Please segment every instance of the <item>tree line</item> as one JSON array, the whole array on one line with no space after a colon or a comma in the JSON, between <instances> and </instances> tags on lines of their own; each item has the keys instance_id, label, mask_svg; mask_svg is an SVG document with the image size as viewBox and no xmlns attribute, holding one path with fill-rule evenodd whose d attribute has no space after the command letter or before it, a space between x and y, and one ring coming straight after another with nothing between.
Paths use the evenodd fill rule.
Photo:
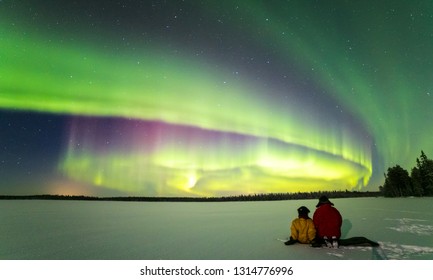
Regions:
<instances>
[{"instance_id":1,"label":"tree line","mask_svg":"<svg viewBox=\"0 0 433 280\"><path fill-rule=\"evenodd\" d=\"M41 195L22 195L18 196L12 195L0 195L0 199L7 200L72 200L95 201L112 201L153 202L214 202L237 201L266 201L285 200L318 199L321 195L326 195L330 198L342 198L365 197L376 197L381 195L380 192L372 192L350 191L346 190L344 191L328 191L308 192L286 193L277 193L255 194L233 196L211 197L139 197L135 196L129 197L100 197L86 196L56 195L47 194Z\"/></svg>"},{"instance_id":2,"label":"tree line","mask_svg":"<svg viewBox=\"0 0 433 280\"><path fill-rule=\"evenodd\" d=\"M410 173L399 165L388 168L386 175L384 173L385 179L384 185L379 187L379 191L386 197L398 197L415 196L419 197L426 196L433 196L433 161L427 157L422 150L420 157L416 159L416 166L412 168Z\"/></svg>"}]
</instances>

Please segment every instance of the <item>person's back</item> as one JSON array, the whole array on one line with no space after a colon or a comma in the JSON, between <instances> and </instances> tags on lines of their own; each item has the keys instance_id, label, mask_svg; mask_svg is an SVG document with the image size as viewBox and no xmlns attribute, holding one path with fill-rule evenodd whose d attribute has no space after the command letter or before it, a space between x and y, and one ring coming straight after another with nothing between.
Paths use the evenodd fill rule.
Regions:
<instances>
[{"instance_id":1,"label":"person's back","mask_svg":"<svg viewBox=\"0 0 433 280\"><path fill-rule=\"evenodd\" d=\"M313 220L316 227L317 236L321 238L325 237L332 237L341 238L341 232L342 218L338 210L330 204L325 204L317 208L313 216Z\"/></svg>"},{"instance_id":2,"label":"person's back","mask_svg":"<svg viewBox=\"0 0 433 280\"><path fill-rule=\"evenodd\" d=\"M317 208L313 215L313 221L316 228L317 234L318 239L323 240L329 247L328 239L332 239L334 247L338 247L338 241L341 236L342 217L340 213L333 205L326 196L322 196L319 200L319 202L316 207Z\"/></svg>"},{"instance_id":3,"label":"person's back","mask_svg":"<svg viewBox=\"0 0 433 280\"><path fill-rule=\"evenodd\" d=\"M291 237L299 242L304 244L308 244L312 242L315 238L316 234L315 226L312 219L311 218L307 218L299 217L301 218L297 218L292 221L291 230Z\"/></svg>"},{"instance_id":4,"label":"person's back","mask_svg":"<svg viewBox=\"0 0 433 280\"><path fill-rule=\"evenodd\" d=\"M291 245L297 242L305 244L310 244L315 239L316 233L315 227L312 219L308 217L309 210L306 206L302 206L297 209L298 213L298 218L294 219L291 224L291 233L290 240L284 243L287 245Z\"/></svg>"}]
</instances>

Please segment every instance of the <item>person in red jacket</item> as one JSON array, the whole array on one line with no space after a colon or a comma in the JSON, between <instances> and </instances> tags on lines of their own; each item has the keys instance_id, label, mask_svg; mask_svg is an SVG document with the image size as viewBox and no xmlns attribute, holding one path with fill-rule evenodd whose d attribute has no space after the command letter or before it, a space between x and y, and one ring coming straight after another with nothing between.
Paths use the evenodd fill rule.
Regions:
<instances>
[{"instance_id":1,"label":"person in red jacket","mask_svg":"<svg viewBox=\"0 0 433 280\"><path fill-rule=\"evenodd\" d=\"M315 206L317 207L313 215L313 221L316 228L316 244L325 244L330 247L338 248L338 243L341 236L342 217L339 211L335 208L333 203L329 201L328 196L321 196L319 199L319 203Z\"/></svg>"}]
</instances>

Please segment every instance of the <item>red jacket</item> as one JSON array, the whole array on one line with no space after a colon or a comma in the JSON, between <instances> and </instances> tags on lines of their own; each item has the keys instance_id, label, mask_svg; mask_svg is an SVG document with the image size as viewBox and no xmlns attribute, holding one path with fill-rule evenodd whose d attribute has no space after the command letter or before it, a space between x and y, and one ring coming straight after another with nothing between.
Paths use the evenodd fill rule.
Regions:
<instances>
[{"instance_id":1,"label":"red jacket","mask_svg":"<svg viewBox=\"0 0 433 280\"><path fill-rule=\"evenodd\" d=\"M330 204L326 203L319 206L316 210L313 216L313 221L316 228L317 234L318 237L322 238L326 235L329 239L334 236L340 239L341 235L342 217L339 211Z\"/></svg>"}]
</instances>

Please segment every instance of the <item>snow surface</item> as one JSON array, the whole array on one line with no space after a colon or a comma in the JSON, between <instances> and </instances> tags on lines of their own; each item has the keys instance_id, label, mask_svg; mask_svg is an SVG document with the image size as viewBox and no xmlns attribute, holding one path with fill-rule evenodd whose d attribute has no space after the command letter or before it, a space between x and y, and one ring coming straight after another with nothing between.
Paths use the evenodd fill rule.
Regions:
<instances>
[{"instance_id":1,"label":"snow surface","mask_svg":"<svg viewBox=\"0 0 433 280\"><path fill-rule=\"evenodd\" d=\"M285 246L281 240L290 236L290 222L296 215L296 209L303 204L313 211L318 200L301 200L258 202L140 202L50 201L34 200L0 201L0 259L19 260L53 260L57 259L100 260L135 260L139 259L184 260L270 260L297 259L301 260L344 259L364 260L373 259L433 259L433 198L352 198L350 199L330 199L343 215L343 238L358 236L364 236L381 244L380 248L360 247L342 247L338 249L314 248L300 244Z\"/></svg>"}]
</instances>

